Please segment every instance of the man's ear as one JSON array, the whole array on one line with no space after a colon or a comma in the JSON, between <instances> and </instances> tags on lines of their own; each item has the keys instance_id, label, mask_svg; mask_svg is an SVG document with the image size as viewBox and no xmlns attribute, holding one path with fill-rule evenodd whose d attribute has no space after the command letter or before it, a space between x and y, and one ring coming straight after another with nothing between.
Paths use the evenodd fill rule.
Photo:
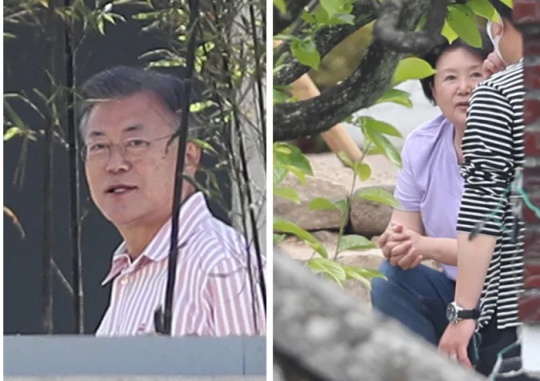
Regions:
<instances>
[{"instance_id":1,"label":"man's ear","mask_svg":"<svg viewBox=\"0 0 540 381\"><path fill-rule=\"evenodd\" d=\"M197 170L199 166L202 154L201 149L199 145L193 142L188 142L186 145L186 151L185 166L188 167L193 167L194 170Z\"/></svg>"}]
</instances>

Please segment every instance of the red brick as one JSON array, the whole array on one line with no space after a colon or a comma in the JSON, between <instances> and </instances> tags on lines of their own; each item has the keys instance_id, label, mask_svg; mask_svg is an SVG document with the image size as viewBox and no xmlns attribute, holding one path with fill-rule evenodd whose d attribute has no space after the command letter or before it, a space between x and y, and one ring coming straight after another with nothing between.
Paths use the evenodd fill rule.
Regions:
<instances>
[{"instance_id":1,"label":"red brick","mask_svg":"<svg viewBox=\"0 0 540 381\"><path fill-rule=\"evenodd\" d=\"M540 260L540 232L536 229L529 226L525 229L524 242L524 253L527 261L531 261ZM528 210L528 209L525 205L523 211Z\"/></svg>"},{"instance_id":2,"label":"red brick","mask_svg":"<svg viewBox=\"0 0 540 381\"><path fill-rule=\"evenodd\" d=\"M540 100L532 99L526 99L524 103L524 123L527 124L531 124L538 120L540 120Z\"/></svg>"},{"instance_id":3,"label":"red brick","mask_svg":"<svg viewBox=\"0 0 540 381\"><path fill-rule=\"evenodd\" d=\"M531 38L530 36L526 36L523 40L523 52L524 56L540 56L540 39L536 38Z\"/></svg>"},{"instance_id":4,"label":"red brick","mask_svg":"<svg viewBox=\"0 0 540 381\"><path fill-rule=\"evenodd\" d=\"M518 24L525 24L536 23L540 22L540 2L537 0L515 0L513 8L513 15L514 21Z\"/></svg>"},{"instance_id":5,"label":"red brick","mask_svg":"<svg viewBox=\"0 0 540 381\"><path fill-rule=\"evenodd\" d=\"M540 264L525 263L524 268L524 285L526 289L540 288Z\"/></svg>"},{"instance_id":6,"label":"red brick","mask_svg":"<svg viewBox=\"0 0 540 381\"><path fill-rule=\"evenodd\" d=\"M534 66L525 66L524 69L524 85L526 89L540 89L540 65L536 65Z\"/></svg>"},{"instance_id":7,"label":"red brick","mask_svg":"<svg viewBox=\"0 0 540 381\"><path fill-rule=\"evenodd\" d=\"M528 192L535 190L535 188L540 188L540 167L532 167L534 168L525 167L522 172L523 176L522 185L523 189ZM530 153L529 156L533 156ZM526 133L525 137L528 135Z\"/></svg>"},{"instance_id":8,"label":"red brick","mask_svg":"<svg viewBox=\"0 0 540 381\"><path fill-rule=\"evenodd\" d=\"M519 319L524 322L533 322L535 323L540 322L540 295L528 295L524 294L519 301Z\"/></svg>"},{"instance_id":9,"label":"red brick","mask_svg":"<svg viewBox=\"0 0 540 381\"><path fill-rule=\"evenodd\" d=\"M524 151L527 156L540 156L540 131L530 130L532 129L527 129L524 134Z\"/></svg>"}]
</instances>

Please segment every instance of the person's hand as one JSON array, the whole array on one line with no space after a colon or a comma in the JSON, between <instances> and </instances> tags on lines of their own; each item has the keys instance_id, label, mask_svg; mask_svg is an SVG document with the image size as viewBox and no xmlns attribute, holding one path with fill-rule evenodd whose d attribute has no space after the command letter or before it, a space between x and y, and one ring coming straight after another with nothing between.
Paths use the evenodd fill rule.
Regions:
<instances>
[{"instance_id":1,"label":"person's hand","mask_svg":"<svg viewBox=\"0 0 540 381\"><path fill-rule=\"evenodd\" d=\"M488 56L483 63L482 70L482 74L486 79L490 77L494 74L503 70L506 68L506 64L504 62L497 53L493 52L488 55Z\"/></svg>"},{"instance_id":2,"label":"person's hand","mask_svg":"<svg viewBox=\"0 0 540 381\"><path fill-rule=\"evenodd\" d=\"M394 266L398 266L405 270L411 269L417 267L421 263L424 258L421 254L421 244L424 237L415 231L402 226L401 229L389 235L385 249L389 251L389 256L387 257L390 263Z\"/></svg>"},{"instance_id":3,"label":"person's hand","mask_svg":"<svg viewBox=\"0 0 540 381\"><path fill-rule=\"evenodd\" d=\"M385 258L390 259L390 254L392 249L400 243L400 241L396 239L398 236L398 234L402 232L405 226L397 223L391 222L390 223L385 231L380 237L378 241L378 244L382 251Z\"/></svg>"},{"instance_id":4,"label":"person's hand","mask_svg":"<svg viewBox=\"0 0 540 381\"><path fill-rule=\"evenodd\" d=\"M450 322L439 342L439 351L453 359L458 361L463 365L472 369L472 365L468 357L467 349L476 327L476 321L472 319L465 319L456 323Z\"/></svg>"}]
</instances>

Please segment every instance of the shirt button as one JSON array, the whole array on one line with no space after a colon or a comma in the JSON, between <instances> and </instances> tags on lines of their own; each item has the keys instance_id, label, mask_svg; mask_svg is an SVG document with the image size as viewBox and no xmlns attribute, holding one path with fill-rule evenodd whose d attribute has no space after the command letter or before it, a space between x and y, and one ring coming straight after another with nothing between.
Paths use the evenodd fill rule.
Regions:
<instances>
[{"instance_id":1,"label":"shirt button","mask_svg":"<svg viewBox=\"0 0 540 381\"><path fill-rule=\"evenodd\" d=\"M125 286L129 281L130 280L126 277L122 279L120 283L122 286Z\"/></svg>"}]
</instances>

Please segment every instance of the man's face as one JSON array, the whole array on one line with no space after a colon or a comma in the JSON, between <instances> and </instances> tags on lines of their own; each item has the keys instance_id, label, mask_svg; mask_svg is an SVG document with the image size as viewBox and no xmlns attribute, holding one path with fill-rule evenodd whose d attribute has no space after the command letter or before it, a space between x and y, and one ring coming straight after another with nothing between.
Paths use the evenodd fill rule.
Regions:
<instances>
[{"instance_id":1,"label":"man's face","mask_svg":"<svg viewBox=\"0 0 540 381\"><path fill-rule=\"evenodd\" d=\"M85 169L92 199L103 214L109 220L118 228L126 227L149 226L158 227L164 224L171 214L174 178L178 146L178 138L169 143L174 132L175 118L152 93L138 93L131 96L96 104L90 113L87 123L84 142L86 146L85 161ZM189 142L186 152L185 173L193 177L200 156L199 148Z\"/></svg>"}]
</instances>

